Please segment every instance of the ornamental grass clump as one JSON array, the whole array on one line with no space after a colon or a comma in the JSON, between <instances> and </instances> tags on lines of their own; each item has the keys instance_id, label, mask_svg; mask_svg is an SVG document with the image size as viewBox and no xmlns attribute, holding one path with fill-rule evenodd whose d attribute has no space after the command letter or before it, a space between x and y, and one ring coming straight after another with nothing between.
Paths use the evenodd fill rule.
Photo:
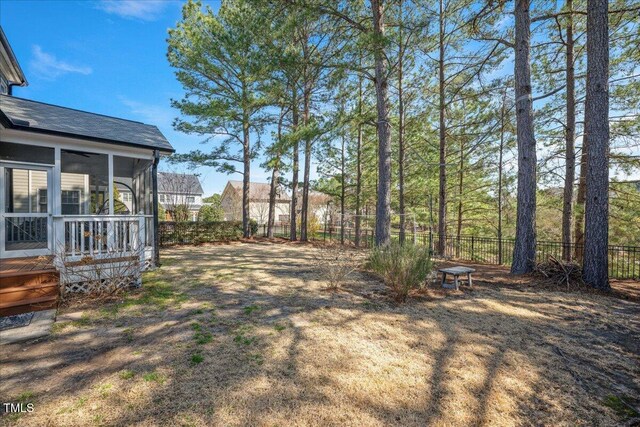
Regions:
<instances>
[{"instance_id":1,"label":"ornamental grass clump","mask_svg":"<svg viewBox=\"0 0 640 427\"><path fill-rule=\"evenodd\" d=\"M393 242L390 246L374 248L371 253L367 264L369 269L381 277L384 282L389 288L394 299L398 302L405 302L410 290L418 287L425 282L433 266L427 247L406 243L402 245Z\"/></svg>"}]
</instances>

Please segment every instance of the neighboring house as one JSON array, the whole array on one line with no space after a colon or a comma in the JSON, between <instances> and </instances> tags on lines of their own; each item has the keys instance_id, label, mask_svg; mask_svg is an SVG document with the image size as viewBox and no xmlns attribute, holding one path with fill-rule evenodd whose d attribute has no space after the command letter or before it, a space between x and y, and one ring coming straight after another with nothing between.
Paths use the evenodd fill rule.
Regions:
<instances>
[{"instance_id":1,"label":"neighboring house","mask_svg":"<svg viewBox=\"0 0 640 427\"><path fill-rule=\"evenodd\" d=\"M259 183L251 182L249 194L249 216L260 225L266 224L268 220L270 185L269 183ZM225 216L225 220L242 220L242 181L229 180L221 196L221 203ZM284 188L280 187L276 189L276 202L275 221L276 225L288 224L290 220L291 197ZM324 221L327 210L328 202L332 199L328 195L314 191L310 191L309 196L310 207L309 211L311 215L315 216L317 221ZM300 192L297 201L297 212L300 213L302 204L302 192Z\"/></svg>"},{"instance_id":2,"label":"neighboring house","mask_svg":"<svg viewBox=\"0 0 640 427\"><path fill-rule=\"evenodd\" d=\"M327 220L331 221L331 212L328 208L331 200L332 200L331 196L317 191L309 190L309 208L310 216L315 217L315 221L324 222L326 218ZM302 201L302 190L298 197L299 204L301 205ZM324 217L329 213L329 219ZM300 205L298 208L298 213L301 210Z\"/></svg>"},{"instance_id":3,"label":"neighboring house","mask_svg":"<svg viewBox=\"0 0 640 427\"><path fill-rule=\"evenodd\" d=\"M171 217L171 213L177 206L182 205L188 209L191 221L196 221L198 217L198 213L200 209L204 204L202 200L204 192L197 175L189 174L172 173L158 172L158 185L159 201L166 211L170 221Z\"/></svg>"},{"instance_id":4,"label":"neighboring house","mask_svg":"<svg viewBox=\"0 0 640 427\"><path fill-rule=\"evenodd\" d=\"M259 183L251 182L249 194L249 216L260 225L268 223L270 183ZM225 215L224 219L228 221L242 221L242 181L229 180L224 189L221 198L221 205ZM275 220L276 224L281 224L289 221L289 217L291 198L284 188L279 187L276 192L276 203Z\"/></svg>"},{"instance_id":5,"label":"neighboring house","mask_svg":"<svg viewBox=\"0 0 640 427\"><path fill-rule=\"evenodd\" d=\"M0 276L7 274L13 278L1 283L20 289L22 274L40 274L45 270L33 272L36 257L52 258L63 286L81 289L83 284L66 273L69 263L81 260L87 265L98 263L103 265L130 257L140 257L137 281L141 270L155 260L155 240L154 218L157 196L153 191L159 157L175 151L157 127L142 123L58 106L12 96L12 86L26 86L27 82L4 33L0 30L0 174L2 183L0 188ZM30 291L0 302L0 315L33 308ZM123 188L130 194L122 197L125 209L116 198ZM8 273L12 266L23 266Z\"/></svg>"},{"instance_id":6,"label":"neighboring house","mask_svg":"<svg viewBox=\"0 0 640 427\"><path fill-rule=\"evenodd\" d=\"M178 206L183 206L189 211L189 221L196 221L198 218L198 214L201 207L208 203L203 203L203 190L201 184L197 175L177 173L158 172L158 197L159 205L163 207L167 216L159 221L170 221L175 219L173 213ZM131 212L132 194L131 190L122 186L118 186L120 200L127 210Z\"/></svg>"}]
</instances>

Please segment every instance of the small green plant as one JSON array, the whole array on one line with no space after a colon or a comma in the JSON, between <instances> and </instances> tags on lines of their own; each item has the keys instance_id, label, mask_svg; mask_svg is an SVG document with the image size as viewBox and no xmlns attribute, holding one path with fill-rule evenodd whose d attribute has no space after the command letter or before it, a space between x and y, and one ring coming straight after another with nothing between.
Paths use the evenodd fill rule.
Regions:
<instances>
[{"instance_id":1,"label":"small green plant","mask_svg":"<svg viewBox=\"0 0 640 427\"><path fill-rule=\"evenodd\" d=\"M234 342L247 346L252 344L257 341L257 337L246 336L252 329L250 325L242 325L236 330L236 334L234 338Z\"/></svg>"},{"instance_id":2,"label":"small green plant","mask_svg":"<svg viewBox=\"0 0 640 427\"><path fill-rule=\"evenodd\" d=\"M244 307L244 312L246 315L250 315L255 311L259 310L260 308L259 306L255 305L251 305Z\"/></svg>"},{"instance_id":3,"label":"small green plant","mask_svg":"<svg viewBox=\"0 0 640 427\"><path fill-rule=\"evenodd\" d=\"M393 242L390 246L374 248L371 253L368 260L368 268L380 276L386 285L390 288L393 298L398 302L405 302L408 294L411 289L419 287L426 279L433 266L429 255L429 251L427 247L414 245L409 243L402 245Z\"/></svg>"},{"instance_id":4,"label":"small green plant","mask_svg":"<svg viewBox=\"0 0 640 427\"><path fill-rule=\"evenodd\" d=\"M614 410L618 416L625 418L637 417L639 414L634 408L627 404L624 398L614 395L607 395L603 400L603 404L608 407Z\"/></svg>"},{"instance_id":5,"label":"small green plant","mask_svg":"<svg viewBox=\"0 0 640 427\"><path fill-rule=\"evenodd\" d=\"M251 353L253 354L249 354L248 357L249 361L258 365L262 365L264 362L264 358L261 354L257 353Z\"/></svg>"},{"instance_id":6,"label":"small green plant","mask_svg":"<svg viewBox=\"0 0 640 427\"><path fill-rule=\"evenodd\" d=\"M196 365L202 362L204 359L203 355L199 353L193 353L191 357L191 363L192 365Z\"/></svg>"},{"instance_id":7,"label":"small green plant","mask_svg":"<svg viewBox=\"0 0 640 427\"><path fill-rule=\"evenodd\" d=\"M68 327L71 326L71 322L57 322L52 325L51 330L52 334L57 334L61 332Z\"/></svg>"},{"instance_id":8,"label":"small green plant","mask_svg":"<svg viewBox=\"0 0 640 427\"><path fill-rule=\"evenodd\" d=\"M132 342L134 340L133 333L134 335L134 330L132 327L128 327L123 330L123 334L125 338L128 342Z\"/></svg>"},{"instance_id":9,"label":"small green plant","mask_svg":"<svg viewBox=\"0 0 640 427\"><path fill-rule=\"evenodd\" d=\"M99 386L98 389L100 393L103 398L108 396L113 386L109 383L106 383Z\"/></svg>"},{"instance_id":10,"label":"small green plant","mask_svg":"<svg viewBox=\"0 0 640 427\"><path fill-rule=\"evenodd\" d=\"M286 326L279 324L275 324L274 327L275 330L279 332L280 332L286 329Z\"/></svg>"},{"instance_id":11,"label":"small green plant","mask_svg":"<svg viewBox=\"0 0 640 427\"><path fill-rule=\"evenodd\" d=\"M154 372L149 372L143 375L143 379L148 382L153 382L162 383L165 381L165 377L157 372L153 371Z\"/></svg>"},{"instance_id":12,"label":"small green plant","mask_svg":"<svg viewBox=\"0 0 640 427\"><path fill-rule=\"evenodd\" d=\"M135 376L135 372L131 370L124 370L120 372L119 377L124 380L128 380L134 377Z\"/></svg>"},{"instance_id":13,"label":"small green plant","mask_svg":"<svg viewBox=\"0 0 640 427\"><path fill-rule=\"evenodd\" d=\"M191 326L194 331L201 331L202 327L199 323L195 322L194 321L191 325Z\"/></svg>"},{"instance_id":14,"label":"small green plant","mask_svg":"<svg viewBox=\"0 0 640 427\"><path fill-rule=\"evenodd\" d=\"M33 400L34 394L34 393L30 391L26 391L18 395L18 396L16 400L20 403L27 403Z\"/></svg>"},{"instance_id":15,"label":"small green plant","mask_svg":"<svg viewBox=\"0 0 640 427\"><path fill-rule=\"evenodd\" d=\"M209 343L213 340L213 335L209 332L198 332L194 335L194 339L197 344L202 345Z\"/></svg>"}]
</instances>

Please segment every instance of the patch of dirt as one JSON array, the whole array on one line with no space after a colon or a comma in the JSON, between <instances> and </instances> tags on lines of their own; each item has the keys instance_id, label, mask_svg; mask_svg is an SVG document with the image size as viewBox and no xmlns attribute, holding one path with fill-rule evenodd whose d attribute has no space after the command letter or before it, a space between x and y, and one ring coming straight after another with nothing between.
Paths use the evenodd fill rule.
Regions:
<instances>
[{"instance_id":1,"label":"patch of dirt","mask_svg":"<svg viewBox=\"0 0 640 427\"><path fill-rule=\"evenodd\" d=\"M6 401L34 403L35 412L21 415L4 414L0 419L2 425L50 426L119 425L221 425L338 425L342 426L411 425L618 425L629 422L630 413L623 408L640 406L640 305L635 301L595 293L561 292L538 288L532 278L510 276L503 267L478 266L473 289L463 286L459 292L442 290L436 280L413 292L405 305L392 303L379 279L358 270L336 291L329 291L316 265L322 246L257 241L171 248L162 252L163 267L145 275L143 288L109 301L73 303L62 309L64 315L49 339L0 347L0 395Z\"/></svg>"}]
</instances>

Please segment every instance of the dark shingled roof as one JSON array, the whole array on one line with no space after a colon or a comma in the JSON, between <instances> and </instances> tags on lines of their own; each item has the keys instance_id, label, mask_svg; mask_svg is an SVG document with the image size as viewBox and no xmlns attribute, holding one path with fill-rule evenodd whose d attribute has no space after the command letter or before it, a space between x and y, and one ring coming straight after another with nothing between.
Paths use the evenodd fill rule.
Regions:
<instances>
[{"instance_id":1,"label":"dark shingled roof","mask_svg":"<svg viewBox=\"0 0 640 427\"><path fill-rule=\"evenodd\" d=\"M100 142L149 148L167 152L175 151L171 145L157 127L138 122L77 110L5 95L0 95L0 120L4 126L19 130L44 133L86 139Z\"/></svg>"},{"instance_id":2,"label":"dark shingled roof","mask_svg":"<svg viewBox=\"0 0 640 427\"><path fill-rule=\"evenodd\" d=\"M176 173L158 172L158 192L167 193L171 193L193 195L200 195L204 193L197 175Z\"/></svg>"}]
</instances>

